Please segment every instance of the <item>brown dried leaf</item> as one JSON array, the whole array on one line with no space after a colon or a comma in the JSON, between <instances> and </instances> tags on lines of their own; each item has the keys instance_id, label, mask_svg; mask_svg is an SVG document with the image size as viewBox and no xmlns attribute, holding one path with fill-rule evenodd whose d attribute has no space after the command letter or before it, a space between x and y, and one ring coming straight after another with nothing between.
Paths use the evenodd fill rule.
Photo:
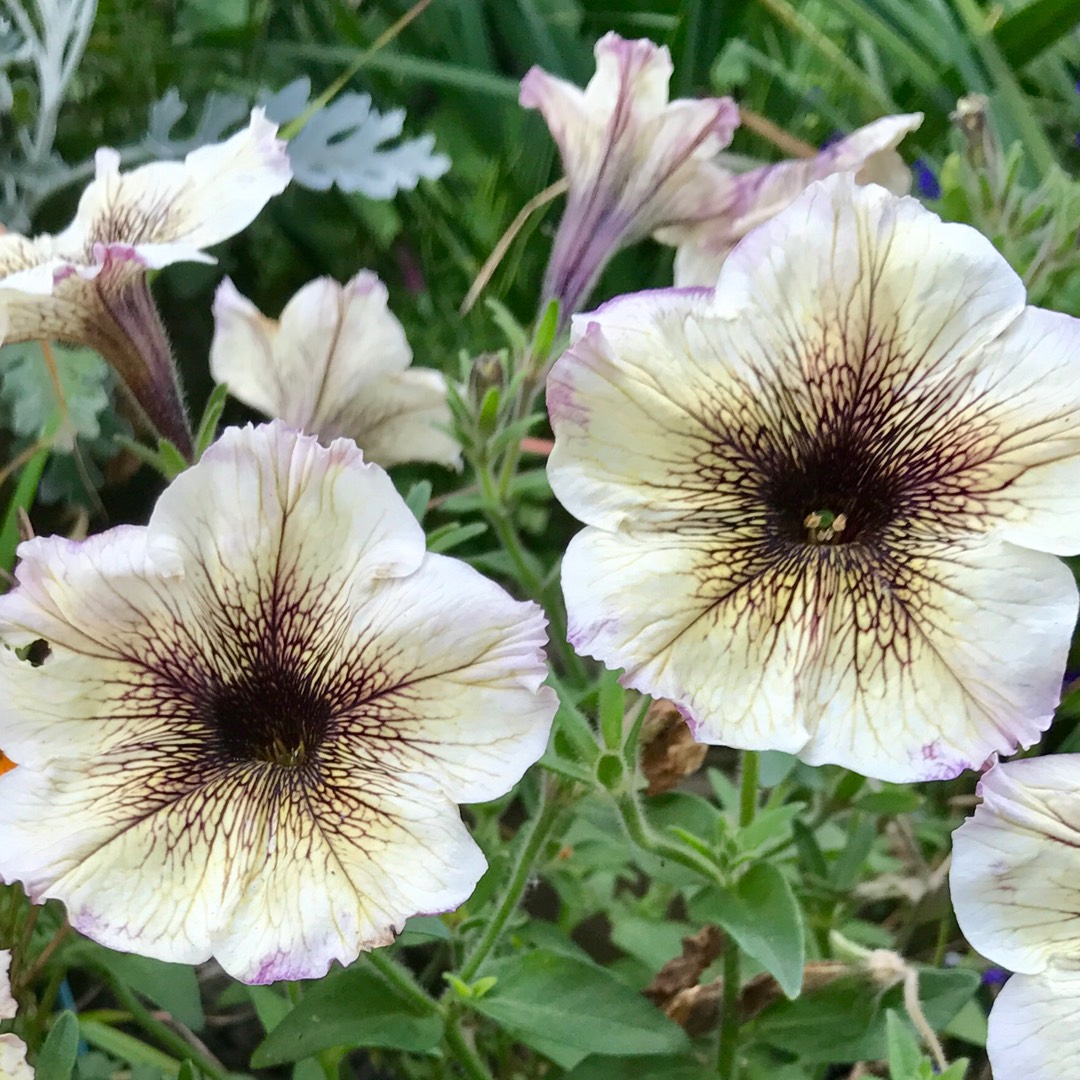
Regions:
<instances>
[{"instance_id":1,"label":"brown dried leaf","mask_svg":"<svg viewBox=\"0 0 1080 1080\"><path fill-rule=\"evenodd\" d=\"M723 994L723 979L719 979L707 984L694 986L681 990L665 1005L663 1011L692 1037L699 1036L713 1029L719 1021L721 1001Z\"/></svg>"},{"instance_id":2,"label":"brown dried leaf","mask_svg":"<svg viewBox=\"0 0 1080 1080\"><path fill-rule=\"evenodd\" d=\"M660 698L651 704L643 721L641 732L641 764L643 773L648 781L647 794L651 797L673 789L682 778L695 772L702 766L707 750L707 746L695 742L685 721L672 701Z\"/></svg>"},{"instance_id":3,"label":"brown dried leaf","mask_svg":"<svg viewBox=\"0 0 1080 1080\"><path fill-rule=\"evenodd\" d=\"M666 1011L667 1005L680 991L697 986L702 974L722 952L723 934L715 925L707 924L699 932L682 938L682 955L666 962L642 994Z\"/></svg>"},{"instance_id":4,"label":"brown dried leaf","mask_svg":"<svg viewBox=\"0 0 1080 1080\"><path fill-rule=\"evenodd\" d=\"M743 987L739 996L739 1008L740 1022L746 1022L756 1016L785 995L774 977L766 973L761 973L748 981ZM834 961L809 962L804 969L802 984L802 993L810 993L855 970L849 965Z\"/></svg>"}]
</instances>

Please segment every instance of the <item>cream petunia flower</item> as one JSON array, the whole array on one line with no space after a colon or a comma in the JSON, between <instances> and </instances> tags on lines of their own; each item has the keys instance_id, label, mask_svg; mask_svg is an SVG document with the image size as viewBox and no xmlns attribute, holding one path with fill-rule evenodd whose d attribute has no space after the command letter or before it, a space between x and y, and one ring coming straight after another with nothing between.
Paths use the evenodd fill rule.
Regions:
<instances>
[{"instance_id":1,"label":"cream petunia flower","mask_svg":"<svg viewBox=\"0 0 1080 1080\"><path fill-rule=\"evenodd\" d=\"M675 286L714 285L723 261L743 236L790 204L809 184L838 172L854 172L857 184L877 183L899 196L909 193L912 175L895 149L906 135L920 126L923 118L921 113L883 117L828 146L811 159L783 161L738 174L729 174L726 185L728 196L724 209L714 217L661 230L656 238L662 242L678 246L675 262Z\"/></svg>"},{"instance_id":2,"label":"cream petunia flower","mask_svg":"<svg viewBox=\"0 0 1080 1080\"><path fill-rule=\"evenodd\" d=\"M34 1070L26 1061L26 1044L13 1033L0 1034L0 1080L33 1080ZM13 1019L17 1011L17 1005L12 995L8 974L10 969L11 955L10 950L0 950L0 1021Z\"/></svg>"},{"instance_id":3,"label":"cream petunia flower","mask_svg":"<svg viewBox=\"0 0 1080 1080\"><path fill-rule=\"evenodd\" d=\"M725 172L710 159L729 144L738 122L738 110L731 98L668 101L672 65L669 50L646 40L629 41L609 32L595 45L596 71L585 91L534 66L521 81L520 105L540 110L558 146L569 187L566 207L555 239L544 285L546 297L559 299L564 319L581 307L607 262L617 251L667 226L707 219L723 211L728 196Z\"/></svg>"},{"instance_id":4,"label":"cream petunia flower","mask_svg":"<svg viewBox=\"0 0 1080 1080\"><path fill-rule=\"evenodd\" d=\"M121 175L119 153L101 148L96 154L96 177L82 194L74 221L62 233L29 239L14 233L0 234L0 326L6 326L3 339L10 342L38 339L73 340L93 347L109 361L153 429L175 442L185 453L191 450L191 436L170 347L148 287L146 271L182 261L214 262L203 250L246 228L270 199L286 187L292 175L283 142L276 138L277 127L255 108L248 127L222 143L196 149L182 162L154 162Z\"/></svg>"},{"instance_id":5,"label":"cream petunia flower","mask_svg":"<svg viewBox=\"0 0 1080 1080\"><path fill-rule=\"evenodd\" d=\"M984 237L846 174L821 181L742 241L723 266L716 289L671 289L623 297L575 320L572 343L549 377L548 402L556 438L548 474L558 500L588 526L570 545L562 567L572 643L583 653L625 670L627 685L678 703L701 742L788 751L813 764L834 763L893 782L945 778L1035 740L1052 718L1077 609L1077 591L1070 571L1051 554L1080 550L1080 321L1024 305L1023 285Z\"/></svg>"},{"instance_id":6,"label":"cream petunia flower","mask_svg":"<svg viewBox=\"0 0 1080 1080\"><path fill-rule=\"evenodd\" d=\"M412 355L401 324L389 310L387 289L373 273L363 270L344 286L327 277L311 281L292 297L277 322L266 317L225 278L214 300L215 331L210 354L211 375L245 404L327 441L340 435L355 439L369 461L388 466L407 461L430 461L456 468L461 464L460 448L446 429L452 424L445 379L438 371L410 367Z\"/></svg>"},{"instance_id":7,"label":"cream petunia flower","mask_svg":"<svg viewBox=\"0 0 1080 1080\"><path fill-rule=\"evenodd\" d=\"M978 788L983 802L954 835L954 851L950 874L952 900L960 927L975 950L1015 972L996 999L990 1016L987 1049L996 1080L1059 1080L1080 1075L1080 1036L1075 1019L1080 1007L1080 754L1066 754L994 765L983 777Z\"/></svg>"},{"instance_id":8,"label":"cream petunia flower","mask_svg":"<svg viewBox=\"0 0 1080 1080\"><path fill-rule=\"evenodd\" d=\"M0 741L20 765L0 779L0 880L22 882L33 900L61 899L75 928L109 947L190 964L215 956L229 973L250 983L321 976L332 962L390 942L408 915L452 910L469 896L486 864L454 804L487 800L505 793L544 751L557 700L544 681L544 620L536 605L518 602L461 561L426 553L423 532L385 474L345 439L328 447L276 424L231 430L162 494L147 527L119 526L80 543L43 537L21 544L16 588L0 599L0 686L4 696ZM18 659L14 648L41 639L50 650L39 667Z\"/></svg>"}]
</instances>

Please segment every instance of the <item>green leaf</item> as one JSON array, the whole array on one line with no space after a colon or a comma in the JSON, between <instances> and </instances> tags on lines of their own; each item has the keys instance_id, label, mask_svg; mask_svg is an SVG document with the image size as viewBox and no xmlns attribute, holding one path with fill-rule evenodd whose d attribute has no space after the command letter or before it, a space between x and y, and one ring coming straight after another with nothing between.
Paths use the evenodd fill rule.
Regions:
<instances>
[{"instance_id":1,"label":"green leaf","mask_svg":"<svg viewBox=\"0 0 1080 1080\"><path fill-rule=\"evenodd\" d=\"M775 866L769 863L758 863L739 879L734 890L727 892L718 890L703 898L695 913L716 922L752 957L774 976L787 997L794 998L800 994L805 963L804 923L801 909L787 880Z\"/></svg>"},{"instance_id":2,"label":"green leaf","mask_svg":"<svg viewBox=\"0 0 1080 1080\"><path fill-rule=\"evenodd\" d=\"M39 1054L36 1066L35 1076L40 1080L69 1080L75 1064L79 1040L79 1021L72 1011L63 1011L53 1024Z\"/></svg>"},{"instance_id":3,"label":"green leaf","mask_svg":"<svg viewBox=\"0 0 1080 1080\"><path fill-rule=\"evenodd\" d=\"M1059 40L1071 33L1080 21L1080 0L1034 0L1023 7L1013 10L994 27L993 35L1000 51L1013 68L1021 68Z\"/></svg>"},{"instance_id":4,"label":"green leaf","mask_svg":"<svg viewBox=\"0 0 1080 1080\"><path fill-rule=\"evenodd\" d=\"M228 387L224 384L218 384L211 393L198 426L195 438L195 460L197 461L213 442L216 436L218 426L228 395Z\"/></svg>"},{"instance_id":5,"label":"green leaf","mask_svg":"<svg viewBox=\"0 0 1080 1080\"><path fill-rule=\"evenodd\" d=\"M600 1057L591 1055L566 1074L565 1080L626 1080L631 1077L635 1080L706 1080L714 1074L706 1070L692 1058L686 1056L656 1057L644 1060L634 1057Z\"/></svg>"},{"instance_id":6,"label":"green leaf","mask_svg":"<svg viewBox=\"0 0 1080 1080\"><path fill-rule=\"evenodd\" d=\"M621 747L625 709L625 692L618 680L618 671L605 671L600 679L599 688L599 717L601 730L605 745L608 749L617 750Z\"/></svg>"},{"instance_id":7,"label":"green leaf","mask_svg":"<svg viewBox=\"0 0 1080 1080\"><path fill-rule=\"evenodd\" d=\"M127 953L118 952L84 940L69 951L71 955L102 967L137 994L147 999L166 1011L191 1030L198 1031L205 1026L200 990L194 968L189 965L171 963Z\"/></svg>"},{"instance_id":8,"label":"green leaf","mask_svg":"<svg viewBox=\"0 0 1080 1080\"><path fill-rule=\"evenodd\" d=\"M148 1045L141 1040L97 1021L82 1018L79 1024L81 1036L85 1041L109 1054L113 1057L136 1066L143 1065L155 1069L169 1077L178 1077L181 1067L180 1062Z\"/></svg>"},{"instance_id":9,"label":"green leaf","mask_svg":"<svg viewBox=\"0 0 1080 1080\"><path fill-rule=\"evenodd\" d=\"M441 553L451 550L488 531L488 525L483 522L472 522L463 525L457 522L453 522L432 531L427 538L427 549L434 553Z\"/></svg>"},{"instance_id":10,"label":"green leaf","mask_svg":"<svg viewBox=\"0 0 1080 1080\"><path fill-rule=\"evenodd\" d=\"M17 548L20 541L19 520L19 509L28 512L34 501L42 473L52 451L47 446L35 453L20 472L18 483L5 512L3 523L0 527L0 567L10 572L14 566Z\"/></svg>"},{"instance_id":11,"label":"green leaf","mask_svg":"<svg viewBox=\"0 0 1080 1080\"><path fill-rule=\"evenodd\" d=\"M903 1010L903 989L898 985L883 994L877 992L865 977L854 975L837 980L794 1001L781 1001L770 1007L757 1021L756 1032L764 1042L793 1054L805 1063L833 1063L839 1061L877 1060L887 1056L885 1009ZM922 967L919 972L920 1001L928 1022L935 1031L941 1030L974 994L979 984L978 973L959 969L943 970Z\"/></svg>"},{"instance_id":12,"label":"green leaf","mask_svg":"<svg viewBox=\"0 0 1080 1080\"><path fill-rule=\"evenodd\" d=\"M405 497L406 504L418 522L422 523L432 494L432 483L427 480L421 480L411 485Z\"/></svg>"},{"instance_id":13,"label":"green leaf","mask_svg":"<svg viewBox=\"0 0 1080 1080\"><path fill-rule=\"evenodd\" d=\"M397 937L397 943L405 947L426 944L433 941L449 941L451 936L450 932L445 922L437 916L417 915L408 919L401 934Z\"/></svg>"},{"instance_id":14,"label":"green leaf","mask_svg":"<svg viewBox=\"0 0 1080 1080\"><path fill-rule=\"evenodd\" d=\"M806 803L794 802L759 812L750 825L740 830L737 837L740 848L744 853L750 853L767 844L773 844L787 840L792 832L792 823L806 808Z\"/></svg>"},{"instance_id":15,"label":"green leaf","mask_svg":"<svg viewBox=\"0 0 1080 1080\"><path fill-rule=\"evenodd\" d=\"M429 1050L441 1041L443 1029L442 1019L434 1009L423 1011L367 966L356 966L331 974L309 990L304 997L256 1049L251 1058L252 1068L263 1068L296 1061L335 1047L381 1047L418 1052Z\"/></svg>"},{"instance_id":16,"label":"green leaf","mask_svg":"<svg viewBox=\"0 0 1080 1080\"><path fill-rule=\"evenodd\" d=\"M601 1055L652 1055L679 1052L687 1048L687 1040L683 1030L610 972L592 963L540 949L490 965L490 972L499 978L494 988L482 998L469 1001L470 1006L508 1029L524 1042L535 1047L538 1041Z\"/></svg>"},{"instance_id":17,"label":"green leaf","mask_svg":"<svg viewBox=\"0 0 1080 1080\"><path fill-rule=\"evenodd\" d=\"M873 818L860 816L856 814L848 826L848 839L833 867L831 879L835 887L841 891L849 890L858 881L860 874L865 871L867 860L877 836L877 825Z\"/></svg>"},{"instance_id":18,"label":"green leaf","mask_svg":"<svg viewBox=\"0 0 1080 1080\"><path fill-rule=\"evenodd\" d=\"M859 797L853 804L853 808L873 814L890 816L917 811L923 804L924 799L917 791L898 785L890 785L884 790L868 793Z\"/></svg>"},{"instance_id":19,"label":"green leaf","mask_svg":"<svg viewBox=\"0 0 1080 1080\"><path fill-rule=\"evenodd\" d=\"M885 1014L886 1024L886 1058L890 1073L890 1080L916 1080L922 1055L918 1039L910 1023L894 1009L888 1009Z\"/></svg>"}]
</instances>

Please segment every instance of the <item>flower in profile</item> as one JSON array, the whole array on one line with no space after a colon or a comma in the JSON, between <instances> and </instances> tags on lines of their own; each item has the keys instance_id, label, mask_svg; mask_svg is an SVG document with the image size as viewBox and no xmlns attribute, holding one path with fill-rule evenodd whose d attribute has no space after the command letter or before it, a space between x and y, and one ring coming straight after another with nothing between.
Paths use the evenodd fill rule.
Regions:
<instances>
[{"instance_id":1,"label":"flower in profile","mask_svg":"<svg viewBox=\"0 0 1080 1080\"><path fill-rule=\"evenodd\" d=\"M913 177L896 150L903 137L920 126L924 115L917 113L884 117L830 143L814 157L771 164L741 174L727 173L724 184L726 203L711 217L691 223L681 223L658 232L658 241L678 246L675 262L675 286L714 285L722 263L742 237L786 207L813 182L840 172L853 172L857 183L876 183L899 195L908 194Z\"/></svg>"},{"instance_id":2,"label":"flower in profile","mask_svg":"<svg viewBox=\"0 0 1080 1080\"><path fill-rule=\"evenodd\" d=\"M447 430L452 424L445 379L437 370L410 367L412 355L401 324L389 310L387 289L375 274L364 270L343 286L327 277L306 284L287 303L278 321L267 318L226 279L219 287L214 300L215 329L209 362L213 377L245 404L327 441L341 435L355 439L367 459L386 467L406 461L429 461L460 468L460 449Z\"/></svg>"},{"instance_id":3,"label":"flower in profile","mask_svg":"<svg viewBox=\"0 0 1080 1080\"><path fill-rule=\"evenodd\" d=\"M985 238L969 227L943 223L918 203L843 175L822 180L742 241L722 267L716 289L670 289L622 297L575 320L570 348L552 369L547 397L556 439L548 470L554 493L587 526L570 544L561 569L573 645L613 667L624 667L627 685L677 703L700 741L794 753L811 764L834 763L890 781L942 779L1035 740L1053 714L1078 607L1071 572L1052 554L1080 550L1079 321L1027 306L1022 283Z\"/></svg>"},{"instance_id":4,"label":"flower in profile","mask_svg":"<svg viewBox=\"0 0 1080 1080\"><path fill-rule=\"evenodd\" d=\"M960 927L972 946L992 961L1015 972L997 996L989 1020L987 1050L995 1077L1058 1080L1076 1075L1080 1054L1080 1037L1075 1022L1080 999L1080 754L1066 754L995 764L982 778L978 789L983 802L955 834L950 879L952 900Z\"/></svg>"},{"instance_id":5,"label":"flower in profile","mask_svg":"<svg viewBox=\"0 0 1080 1080\"><path fill-rule=\"evenodd\" d=\"M221 143L195 149L181 162L155 162L121 175L119 152L101 148L96 155L96 177L82 194L74 220L61 234L27 238L14 233L0 234L0 323L6 325L4 340L11 342L55 338L79 342L95 349L113 366L145 421L186 453L191 450L191 436L173 357L146 279L146 271L181 261L214 262L203 250L245 229L272 196L281 192L292 177L283 142L276 138L277 127L255 108L247 128Z\"/></svg>"},{"instance_id":6,"label":"flower in profile","mask_svg":"<svg viewBox=\"0 0 1080 1080\"><path fill-rule=\"evenodd\" d=\"M486 863L454 805L501 796L543 752L557 702L544 680L544 619L536 605L518 602L463 562L425 552L425 535L384 472L343 438L328 447L275 423L230 431L161 495L147 527L119 526L80 542L41 537L21 544L16 587L0 599L0 679L5 699L0 739L20 766L0 779L0 880L23 883L32 900L61 899L75 928L109 947L189 964L215 956L227 972L248 983L314 977L368 949L389 943L409 915L451 910L469 896ZM14 649L42 639L49 651L38 668L19 659Z\"/></svg>"},{"instance_id":7,"label":"flower in profile","mask_svg":"<svg viewBox=\"0 0 1080 1080\"><path fill-rule=\"evenodd\" d=\"M545 297L558 299L564 318L580 308L607 262L617 251L667 226L707 219L723 210L727 196L725 174L711 159L728 144L738 123L738 110L731 98L668 101L668 89L672 66L669 50L646 40L629 41L609 32L595 45L596 73L583 90L534 66L521 81L520 105L540 110L558 146L568 184L567 204L555 239L544 285Z\"/></svg>"},{"instance_id":8,"label":"flower in profile","mask_svg":"<svg viewBox=\"0 0 1080 1080\"><path fill-rule=\"evenodd\" d=\"M33 1080L34 1070L26 1061L26 1047L24 1042L12 1033L0 1034L0 1079L5 1080ZM10 950L0 950L0 1021L13 1019L17 1012L17 1004L12 995L8 974L10 969L11 955Z\"/></svg>"}]
</instances>

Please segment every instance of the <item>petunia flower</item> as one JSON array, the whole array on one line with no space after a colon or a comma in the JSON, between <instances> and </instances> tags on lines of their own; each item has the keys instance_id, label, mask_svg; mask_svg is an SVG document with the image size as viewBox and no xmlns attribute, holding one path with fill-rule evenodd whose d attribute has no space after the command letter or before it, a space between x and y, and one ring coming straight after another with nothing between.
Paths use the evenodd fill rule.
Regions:
<instances>
[{"instance_id":1,"label":"petunia flower","mask_svg":"<svg viewBox=\"0 0 1080 1080\"><path fill-rule=\"evenodd\" d=\"M26 1047L24 1041L11 1033L0 1034L0 1079L5 1080L33 1080L34 1070L26 1061ZM11 961L11 952L7 950L0 950L0 1021L13 1019L17 1012L17 1004L12 994L8 975Z\"/></svg>"},{"instance_id":2,"label":"petunia flower","mask_svg":"<svg viewBox=\"0 0 1080 1080\"><path fill-rule=\"evenodd\" d=\"M1022 283L987 240L970 227L943 223L912 198L896 198L877 185L857 186L850 174L822 180L742 241L722 267L716 289L670 289L622 297L574 321L571 347L552 369L547 396L556 440L547 472L557 499L587 526L570 544L561 569L572 644L624 673L628 686L677 702L701 742L790 752L813 764L834 763L889 781L947 778L1037 738L1055 711L1078 601L1072 574L1054 555L1080 550L1080 321L1026 306Z\"/></svg>"},{"instance_id":3,"label":"petunia flower","mask_svg":"<svg viewBox=\"0 0 1080 1080\"><path fill-rule=\"evenodd\" d=\"M1080 1074L1080 1035L1075 1022L1080 999L1080 754L1064 754L996 764L982 777L978 790L983 802L955 834L950 877L951 895L959 925L972 946L985 956L1015 972L997 996L989 1020L987 1049L995 1079L1060 1080Z\"/></svg>"},{"instance_id":4,"label":"petunia flower","mask_svg":"<svg viewBox=\"0 0 1080 1080\"><path fill-rule=\"evenodd\" d=\"M96 177L82 194L74 220L61 234L27 238L11 232L0 235L0 324L7 342L54 338L75 341L96 349L112 365L152 429L173 441L185 453L191 450L191 436L173 357L147 282L147 272L181 261L214 262L203 250L246 228L270 198L288 185L291 173L283 142L276 138L277 127L255 108L248 127L222 143L195 149L181 162L156 162L120 174L120 155L113 149L97 150Z\"/></svg>"},{"instance_id":5,"label":"petunia flower","mask_svg":"<svg viewBox=\"0 0 1080 1080\"><path fill-rule=\"evenodd\" d=\"M675 261L675 286L714 285L723 262L739 240L755 227L785 208L813 182L839 172L853 172L857 183L876 183L899 195L908 194L913 177L895 149L905 135L921 126L922 113L883 117L832 143L811 159L782 161L738 174L727 172L724 183L727 199L721 210L711 217L688 224L678 224L658 232L658 241L678 246Z\"/></svg>"},{"instance_id":6,"label":"petunia flower","mask_svg":"<svg viewBox=\"0 0 1080 1080\"><path fill-rule=\"evenodd\" d=\"M558 299L564 318L580 308L607 262L617 251L666 226L708 219L723 210L727 197L725 174L711 159L730 142L739 121L737 107L730 98L668 101L668 85L673 70L669 50L646 40L627 40L608 32L595 46L596 72L584 90L533 66L521 82L520 105L540 110L559 149L568 185L567 204L556 236L544 283L545 297Z\"/></svg>"},{"instance_id":7,"label":"petunia flower","mask_svg":"<svg viewBox=\"0 0 1080 1080\"><path fill-rule=\"evenodd\" d=\"M214 303L215 330L209 358L212 376L245 404L327 441L341 435L353 438L363 450L366 459L387 466L407 461L430 461L457 468L461 465L460 449L446 429L452 424L445 379L437 370L410 367L412 355L401 324L389 310L387 289L374 273L362 271L343 286L328 277L309 282L289 300L278 321L267 318L226 279L217 290Z\"/></svg>"},{"instance_id":8,"label":"petunia flower","mask_svg":"<svg viewBox=\"0 0 1080 1080\"><path fill-rule=\"evenodd\" d=\"M4 700L0 740L20 766L0 779L0 880L22 882L33 901L62 900L74 928L111 948L192 964L213 956L236 978L255 983L322 976L330 964L391 941L409 915L450 910L467 899L486 866L454 803L484 801L505 793L543 752L557 701L544 680L544 620L536 605L518 602L461 561L426 553L423 532L384 472L344 439L328 448L277 423L230 431L161 495L147 527L119 526L80 542L41 537L20 545L16 588L0 599L0 679ZM49 649L40 667L19 660L13 649L41 639Z\"/></svg>"}]
</instances>

